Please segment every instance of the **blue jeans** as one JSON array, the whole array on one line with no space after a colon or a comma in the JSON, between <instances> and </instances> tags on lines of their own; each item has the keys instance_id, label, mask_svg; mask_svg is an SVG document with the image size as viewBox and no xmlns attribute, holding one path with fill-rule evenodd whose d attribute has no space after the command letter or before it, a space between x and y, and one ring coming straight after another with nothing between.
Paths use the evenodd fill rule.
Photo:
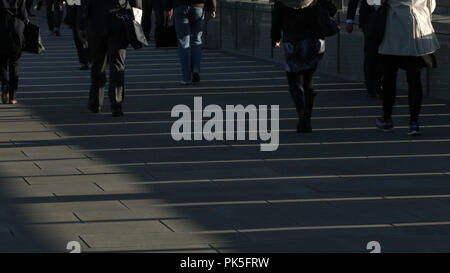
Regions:
<instances>
[{"instance_id":1,"label":"blue jeans","mask_svg":"<svg viewBox=\"0 0 450 273\"><path fill-rule=\"evenodd\" d=\"M205 18L205 14L202 8L191 6L183 6L185 5L175 8L174 13L175 26L178 40L178 50L182 71L182 80L186 82L192 82L192 73L200 73L200 66L202 46L203 23Z\"/></svg>"}]
</instances>

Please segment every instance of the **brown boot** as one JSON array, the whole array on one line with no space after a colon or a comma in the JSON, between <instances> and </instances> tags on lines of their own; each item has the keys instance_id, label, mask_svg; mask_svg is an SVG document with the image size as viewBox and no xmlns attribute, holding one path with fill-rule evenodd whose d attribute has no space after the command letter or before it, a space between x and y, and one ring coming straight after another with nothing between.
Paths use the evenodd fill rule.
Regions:
<instances>
[{"instance_id":1,"label":"brown boot","mask_svg":"<svg viewBox=\"0 0 450 273\"><path fill-rule=\"evenodd\" d=\"M9 90L6 86L4 88L3 86L2 95L2 103L4 104L8 104L10 103L10 99Z\"/></svg>"}]
</instances>

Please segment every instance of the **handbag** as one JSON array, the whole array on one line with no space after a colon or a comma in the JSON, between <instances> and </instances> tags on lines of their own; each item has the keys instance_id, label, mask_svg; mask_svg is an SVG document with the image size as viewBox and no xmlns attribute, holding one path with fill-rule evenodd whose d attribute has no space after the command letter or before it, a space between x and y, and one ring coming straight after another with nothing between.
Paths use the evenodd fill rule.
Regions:
<instances>
[{"instance_id":1,"label":"handbag","mask_svg":"<svg viewBox=\"0 0 450 273\"><path fill-rule=\"evenodd\" d=\"M126 39L131 45L135 49L140 49L144 45L149 46L143 30L141 24L135 20L133 11L130 5L128 0L127 0L126 5L122 7L119 3L120 9L113 14L122 21L124 27Z\"/></svg>"},{"instance_id":2,"label":"handbag","mask_svg":"<svg viewBox=\"0 0 450 273\"><path fill-rule=\"evenodd\" d=\"M386 24L388 11L388 0L385 0L380 7L373 12L368 16L366 27L366 35L369 42L374 44L378 47L382 42L384 38L386 28Z\"/></svg>"},{"instance_id":3,"label":"handbag","mask_svg":"<svg viewBox=\"0 0 450 273\"><path fill-rule=\"evenodd\" d=\"M24 46L21 51L24 51L36 54L40 54L44 52L45 51L45 47L43 45L40 33L40 29L38 26L31 23L29 23L25 25L24 34Z\"/></svg>"},{"instance_id":4,"label":"handbag","mask_svg":"<svg viewBox=\"0 0 450 273\"><path fill-rule=\"evenodd\" d=\"M336 21L330 15L327 9L325 9L318 1L317 5L317 9L318 29L318 33L320 38L329 37L337 34L340 30L340 28Z\"/></svg>"}]
</instances>

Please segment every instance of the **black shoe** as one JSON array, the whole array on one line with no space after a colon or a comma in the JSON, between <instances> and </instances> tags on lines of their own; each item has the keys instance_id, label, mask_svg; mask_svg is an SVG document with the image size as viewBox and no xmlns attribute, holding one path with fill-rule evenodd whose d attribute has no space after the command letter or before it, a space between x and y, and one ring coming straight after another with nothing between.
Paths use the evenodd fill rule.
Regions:
<instances>
[{"instance_id":1,"label":"black shoe","mask_svg":"<svg viewBox=\"0 0 450 273\"><path fill-rule=\"evenodd\" d=\"M88 64L84 64L78 69L81 70L89 70L89 68Z\"/></svg>"},{"instance_id":2,"label":"black shoe","mask_svg":"<svg viewBox=\"0 0 450 273\"><path fill-rule=\"evenodd\" d=\"M55 34L58 38L59 36L60 38L61 34L59 30L57 30L56 29Z\"/></svg>"},{"instance_id":3,"label":"black shoe","mask_svg":"<svg viewBox=\"0 0 450 273\"><path fill-rule=\"evenodd\" d=\"M201 82L200 81L200 77L199 73L193 73L192 82L195 83Z\"/></svg>"},{"instance_id":4,"label":"black shoe","mask_svg":"<svg viewBox=\"0 0 450 273\"><path fill-rule=\"evenodd\" d=\"M89 110L94 113L99 113L101 112L101 108L97 106L96 108L96 106L88 105L88 110Z\"/></svg>"},{"instance_id":5,"label":"black shoe","mask_svg":"<svg viewBox=\"0 0 450 273\"><path fill-rule=\"evenodd\" d=\"M124 115L125 114L121 111L123 110L113 110L112 112L112 116L115 117L119 117Z\"/></svg>"}]
</instances>

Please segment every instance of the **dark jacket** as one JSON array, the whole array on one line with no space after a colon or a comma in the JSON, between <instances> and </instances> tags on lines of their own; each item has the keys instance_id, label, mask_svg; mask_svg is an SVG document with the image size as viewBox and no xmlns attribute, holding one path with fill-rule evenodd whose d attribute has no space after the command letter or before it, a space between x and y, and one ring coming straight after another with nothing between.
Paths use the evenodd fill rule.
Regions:
<instances>
[{"instance_id":1,"label":"dark jacket","mask_svg":"<svg viewBox=\"0 0 450 273\"><path fill-rule=\"evenodd\" d=\"M83 19L87 21L88 27L88 31L92 31L93 35L100 36L104 36L108 34L108 19L111 14L119 10L121 6L126 6L127 0L82 0L82 15ZM130 6L142 9L142 0L129 0Z\"/></svg>"},{"instance_id":2,"label":"dark jacket","mask_svg":"<svg viewBox=\"0 0 450 273\"><path fill-rule=\"evenodd\" d=\"M272 13L272 21L271 36L273 45L283 37L283 41L290 42L313 38L322 38L319 34L319 27L317 18L318 8L318 4L316 3L301 9L294 9L286 6L279 1L276 1ZM329 12L330 16L334 16L337 10L333 3L329 0L319 0L318 3Z\"/></svg>"},{"instance_id":3,"label":"dark jacket","mask_svg":"<svg viewBox=\"0 0 450 273\"><path fill-rule=\"evenodd\" d=\"M165 2L165 8L167 11L183 5L188 6L198 4L205 4L205 10L209 12L216 11L217 5L217 0L164 0Z\"/></svg>"},{"instance_id":4,"label":"dark jacket","mask_svg":"<svg viewBox=\"0 0 450 273\"><path fill-rule=\"evenodd\" d=\"M2 37L0 44L0 53L4 53L15 52L19 51L23 47L24 39L24 34L25 24L29 21L28 16L26 10L26 5L25 0L0 0L0 37Z\"/></svg>"},{"instance_id":5,"label":"dark jacket","mask_svg":"<svg viewBox=\"0 0 450 273\"><path fill-rule=\"evenodd\" d=\"M347 14L347 19L349 19L354 20L355 18L357 8L359 3L362 3L360 4L359 13L359 27L364 28L367 22L367 20L370 14L375 11L374 7L368 5L366 0L349 0Z\"/></svg>"}]
</instances>

